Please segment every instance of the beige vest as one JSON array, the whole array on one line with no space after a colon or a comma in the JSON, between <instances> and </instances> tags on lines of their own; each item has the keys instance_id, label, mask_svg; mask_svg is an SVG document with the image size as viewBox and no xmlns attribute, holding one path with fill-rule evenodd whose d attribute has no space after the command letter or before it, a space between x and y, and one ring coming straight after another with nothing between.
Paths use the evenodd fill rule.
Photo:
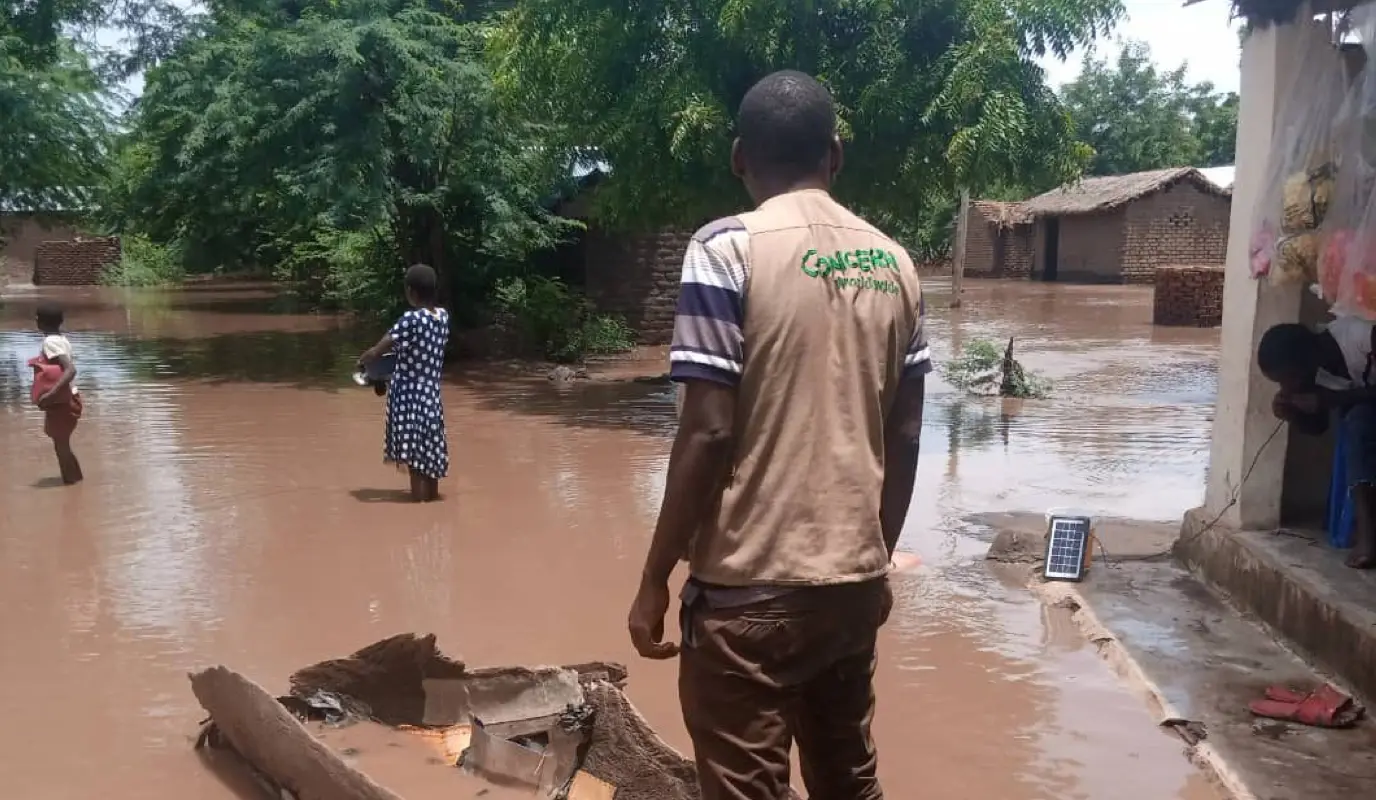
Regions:
<instances>
[{"instance_id":1,"label":"beige vest","mask_svg":"<svg viewBox=\"0 0 1376 800\"><path fill-rule=\"evenodd\" d=\"M733 471L713 520L695 537L690 558L692 574L701 581L724 586L832 584L866 580L886 574L889 562L880 523L885 418L893 402L908 346L920 321L920 286L917 271L903 248L820 191L803 191L777 197L739 218L749 231L749 257L744 299L744 366L738 391Z\"/></svg>"}]
</instances>

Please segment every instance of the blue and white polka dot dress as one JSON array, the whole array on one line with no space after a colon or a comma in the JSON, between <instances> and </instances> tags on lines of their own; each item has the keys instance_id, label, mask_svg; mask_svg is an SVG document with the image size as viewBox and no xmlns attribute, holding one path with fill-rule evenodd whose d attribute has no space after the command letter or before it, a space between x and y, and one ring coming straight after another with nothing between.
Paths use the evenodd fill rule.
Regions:
<instances>
[{"instance_id":1,"label":"blue and white polka dot dress","mask_svg":"<svg viewBox=\"0 0 1376 800\"><path fill-rule=\"evenodd\" d=\"M448 454L440 386L445 348L449 333L449 316L446 310L413 309L403 314L390 331L397 363L388 388L385 457L387 462L412 468L431 478L445 478L448 468Z\"/></svg>"}]
</instances>

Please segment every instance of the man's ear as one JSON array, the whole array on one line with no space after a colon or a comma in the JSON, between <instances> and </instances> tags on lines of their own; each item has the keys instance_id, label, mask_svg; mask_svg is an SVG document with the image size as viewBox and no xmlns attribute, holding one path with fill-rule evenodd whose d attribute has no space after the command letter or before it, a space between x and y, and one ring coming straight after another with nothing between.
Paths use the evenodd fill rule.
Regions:
<instances>
[{"instance_id":1,"label":"man's ear","mask_svg":"<svg viewBox=\"0 0 1376 800\"><path fill-rule=\"evenodd\" d=\"M833 180L840 173L844 163L844 149L841 141L838 135L833 137L830 149L830 176Z\"/></svg>"},{"instance_id":2,"label":"man's ear","mask_svg":"<svg viewBox=\"0 0 1376 800\"><path fill-rule=\"evenodd\" d=\"M744 180L746 176L745 160L742 152L740 138L733 139L730 161L733 174L736 178Z\"/></svg>"}]
</instances>

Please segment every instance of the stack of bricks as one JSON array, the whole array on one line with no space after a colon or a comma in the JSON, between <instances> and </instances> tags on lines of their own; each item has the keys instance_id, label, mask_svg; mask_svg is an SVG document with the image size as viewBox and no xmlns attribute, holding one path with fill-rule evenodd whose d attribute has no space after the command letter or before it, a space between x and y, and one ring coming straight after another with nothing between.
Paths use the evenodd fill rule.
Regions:
<instances>
[{"instance_id":1,"label":"stack of bricks","mask_svg":"<svg viewBox=\"0 0 1376 800\"><path fill-rule=\"evenodd\" d=\"M1156 269L1153 311L1153 324L1165 326L1216 327L1222 324L1224 268L1220 266L1163 266Z\"/></svg>"},{"instance_id":2,"label":"stack of bricks","mask_svg":"<svg viewBox=\"0 0 1376 800\"><path fill-rule=\"evenodd\" d=\"M684 254L692 231L668 230L646 234L615 234L594 229L589 232L586 254L586 285L589 298L599 311L621 315L637 336L639 343L646 345L666 344L671 340Z\"/></svg>"},{"instance_id":3,"label":"stack of bricks","mask_svg":"<svg viewBox=\"0 0 1376 800\"><path fill-rule=\"evenodd\" d=\"M35 252L33 281L36 286L73 286L99 284L106 268L119 260L122 254L119 237L89 239L81 238L69 241L47 241L39 244Z\"/></svg>"}]
</instances>

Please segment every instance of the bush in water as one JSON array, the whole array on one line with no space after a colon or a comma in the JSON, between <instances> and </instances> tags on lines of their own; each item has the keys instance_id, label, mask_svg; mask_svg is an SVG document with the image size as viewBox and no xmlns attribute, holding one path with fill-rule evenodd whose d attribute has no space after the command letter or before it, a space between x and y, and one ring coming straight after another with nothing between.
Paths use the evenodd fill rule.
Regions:
<instances>
[{"instance_id":1,"label":"bush in water","mask_svg":"<svg viewBox=\"0 0 1376 800\"><path fill-rule=\"evenodd\" d=\"M1011 369L1004 370L1005 350L993 341L982 339L975 339L967 344L961 356L942 366L943 377L954 386L974 394L1028 398L1045 398L1050 392L1050 381L1026 370L1015 360L1011 358Z\"/></svg>"},{"instance_id":2,"label":"bush in water","mask_svg":"<svg viewBox=\"0 0 1376 800\"><path fill-rule=\"evenodd\" d=\"M632 348L636 342L634 334L621 317L596 312L585 296L556 278L537 277L510 277L499 280L494 288L493 299L495 307L513 318L530 344L541 349L545 357L556 362L566 363L580 360L589 355L623 352Z\"/></svg>"},{"instance_id":3,"label":"bush in water","mask_svg":"<svg viewBox=\"0 0 1376 800\"><path fill-rule=\"evenodd\" d=\"M103 282L110 285L133 287L150 287L170 285L180 283L185 276L181 255L175 244L167 245L159 244L142 235L134 234L121 237L121 257L119 261L107 267L102 276Z\"/></svg>"}]
</instances>

